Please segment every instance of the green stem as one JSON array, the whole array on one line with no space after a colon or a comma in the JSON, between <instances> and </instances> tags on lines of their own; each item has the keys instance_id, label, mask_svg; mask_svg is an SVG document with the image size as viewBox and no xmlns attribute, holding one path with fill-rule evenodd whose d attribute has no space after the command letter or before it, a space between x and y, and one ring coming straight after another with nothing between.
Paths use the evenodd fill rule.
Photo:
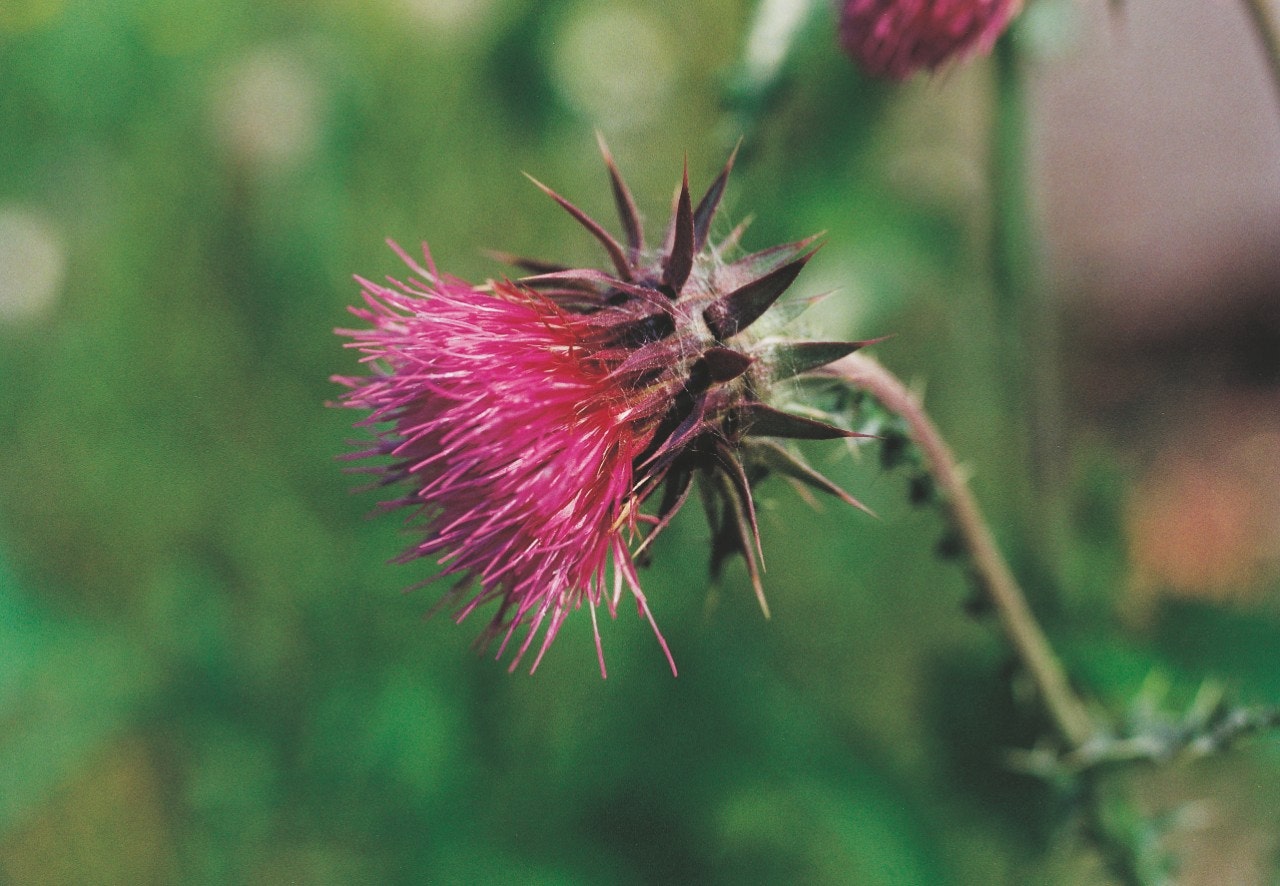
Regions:
<instances>
[{"instance_id":1,"label":"green stem","mask_svg":"<svg viewBox=\"0 0 1280 886\"><path fill-rule=\"evenodd\" d=\"M1269 67L1273 85L1276 90L1276 97L1280 102L1280 26L1277 22L1275 11L1268 0L1245 0L1245 5L1264 50Z\"/></svg>"},{"instance_id":2,"label":"green stem","mask_svg":"<svg viewBox=\"0 0 1280 886\"><path fill-rule=\"evenodd\" d=\"M786 73L789 56L796 47L798 38L809 21L826 6L816 0L758 0L746 36L741 56L729 76L726 94L730 115L726 125L721 127L726 144L731 145L745 141L749 150L754 140L752 136L766 113Z\"/></svg>"},{"instance_id":3,"label":"green stem","mask_svg":"<svg viewBox=\"0 0 1280 886\"><path fill-rule=\"evenodd\" d=\"M992 251L993 278L997 310L1003 327L1015 329L1023 323L1025 311L1023 301L1034 287L1035 251L1034 227L1027 199L1027 114L1021 65L1012 41L1006 38L998 42L994 55L996 86L996 103L992 125L991 187L993 204Z\"/></svg>"},{"instance_id":4,"label":"green stem","mask_svg":"<svg viewBox=\"0 0 1280 886\"><path fill-rule=\"evenodd\" d=\"M1030 549L1039 553L1041 567L1053 575L1065 549L1067 522L1062 479L1069 471L1060 394L1058 325L1043 277L1040 220L1032 200L1027 101L1023 64L1014 41L1007 36L998 42L994 56L996 99L991 133L990 186L992 205L990 256L999 348L997 370L1002 380L1006 417L1004 433L1013 457L1018 458L1024 481L1016 484L1016 501Z\"/></svg>"},{"instance_id":5,"label":"green stem","mask_svg":"<svg viewBox=\"0 0 1280 886\"><path fill-rule=\"evenodd\" d=\"M1084 704L1074 692L1061 665L997 547L992 534L947 445L917 399L899 379L874 360L861 354L853 354L831 365L829 369L850 384L872 395L886 408L901 417L910 429L912 437L928 461L935 481L942 492L983 587L997 611L1004 632L1037 687L1047 709L1061 735L1072 750L1082 747L1096 734L1095 724Z\"/></svg>"}]
</instances>

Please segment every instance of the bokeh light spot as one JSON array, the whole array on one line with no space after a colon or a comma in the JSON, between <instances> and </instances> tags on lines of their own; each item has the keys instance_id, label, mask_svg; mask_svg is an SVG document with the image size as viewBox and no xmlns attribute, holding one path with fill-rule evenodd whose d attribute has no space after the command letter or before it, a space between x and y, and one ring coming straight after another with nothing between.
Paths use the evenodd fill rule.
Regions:
<instances>
[{"instance_id":1,"label":"bokeh light spot","mask_svg":"<svg viewBox=\"0 0 1280 886\"><path fill-rule=\"evenodd\" d=\"M493 0L392 0L394 7L398 8L408 20L419 25L429 32L444 37L458 37L480 30L482 25L491 20L495 12Z\"/></svg>"},{"instance_id":2,"label":"bokeh light spot","mask_svg":"<svg viewBox=\"0 0 1280 886\"><path fill-rule=\"evenodd\" d=\"M22 322L44 314L51 308L62 289L66 271L67 257L62 238L46 220L31 211L13 206L0 206L0 322Z\"/></svg>"},{"instance_id":3,"label":"bokeh light spot","mask_svg":"<svg viewBox=\"0 0 1280 886\"><path fill-rule=\"evenodd\" d=\"M566 21L557 32L553 47L552 72L556 86L568 103L597 124L609 129L634 127L653 122L670 101L676 86L678 71L677 58L672 48L679 43L660 19L637 9L608 7L579 12Z\"/></svg>"},{"instance_id":4,"label":"bokeh light spot","mask_svg":"<svg viewBox=\"0 0 1280 886\"><path fill-rule=\"evenodd\" d=\"M213 122L218 136L236 159L252 166L272 168L293 166L311 152L318 140L322 105L321 90L308 66L292 51L280 48L259 48L233 64L216 89L213 104Z\"/></svg>"}]
</instances>

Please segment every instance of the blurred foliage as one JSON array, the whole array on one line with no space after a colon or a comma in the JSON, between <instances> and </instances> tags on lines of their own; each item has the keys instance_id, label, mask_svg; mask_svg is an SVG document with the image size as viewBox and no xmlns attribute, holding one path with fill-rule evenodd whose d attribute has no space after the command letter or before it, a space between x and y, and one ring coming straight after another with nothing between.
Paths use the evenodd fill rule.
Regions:
<instances>
[{"instance_id":1,"label":"blurred foliage","mask_svg":"<svg viewBox=\"0 0 1280 886\"><path fill-rule=\"evenodd\" d=\"M1072 543L1061 565L1043 561L1017 509L1029 494L1025 436L1002 388L988 159L996 91L986 63L899 88L866 81L837 54L825 5L801 30L789 61L754 109L723 104L753 11L743 0L678 5L520 0L220 0L7 0L0 15L0 215L26 246L0 309L0 880L17 883L642 883L955 883L1104 881L1100 860L1067 828L1069 804L1047 784L1010 769L1004 751L1031 743L1044 727L1018 690L996 631L961 614L969 590L963 571L933 555L945 526L932 510L910 508L907 477L832 443L807 456L875 509L881 520L825 503L813 510L775 480L760 491L772 621L762 619L739 567L714 589L705 582L706 530L691 513L660 544L645 587L682 671L673 681L646 625L626 612L603 628L610 679L598 679L586 613L573 618L534 678L466 653L479 624L419 623L436 591L399 594L431 567L386 565L406 539L334 465L353 417L324 407L353 358L331 333L358 291L349 276L399 273L383 238L429 243L443 268L470 279L500 273L481 249L591 261L595 247L518 173L526 169L602 219L611 200L591 130L602 129L647 214L661 217L686 153L695 187L708 182L739 134L747 148L726 200L728 223L755 214L745 245L755 248L825 230L828 244L801 278L803 294L839 289L805 320L820 338L898 336L876 349L882 360L919 380L1071 667L1094 696L1117 709L1157 669L1186 692L1216 673L1253 699L1279 698L1276 615L1186 601L1134 623L1114 617L1125 580L1122 472L1106 444L1082 438L1058 489ZM1206 790L1228 800L1236 834L1253 833L1280 799L1280 756L1262 744Z\"/></svg>"}]
</instances>

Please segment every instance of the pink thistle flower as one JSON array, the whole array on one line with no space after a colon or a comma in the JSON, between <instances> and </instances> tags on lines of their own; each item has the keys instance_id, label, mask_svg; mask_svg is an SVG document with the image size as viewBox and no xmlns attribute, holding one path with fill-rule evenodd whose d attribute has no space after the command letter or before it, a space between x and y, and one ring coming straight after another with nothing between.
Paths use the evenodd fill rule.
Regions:
<instances>
[{"instance_id":1,"label":"pink thistle flower","mask_svg":"<svg viewBox=\"0 0 1280 886\"><path fill-rule=\"evenodd\" d=\"M651 625L674 673L674 662L641 589L635 564L686 501L698 477L711 526L713 576L727 557L740 553L767 615L760 578L760 546L749 480L772 470L858 505L849 495L773 438L824 439L861 436L825 422L778 411L761 399L772 385L845 356L862 343L755 339L745 331L778 299L813 253L808 240L770 249L727 263L721 257L742 231L710 247L706 235L732 167L733 157L694 210L685 176L663 249L648 252L632 197L602 143L626 239L625 246L561 196L541 186L605 247L612 270L576 269L508 256L509 261L537 275L479 286L439 274L427 255L425 268L397 249L417 277L383 286L361 279L365 306L351 309L370 329L344 331L372 369L370 376L334 378L349 388L342 405L370 411L358 424L374 430L376 442L347 458L381 457L379 486L403 482L408 492L383 506L413 508L426 528L425 537L399 558L435 557L456 585L441 604L456 603L470 588L478 588L458 612L458 621L492 600L499 604L479 642L500 638L499 657L523 627L510 668L514 669L541 633L534 670L570 612L588 603L602 675L606 671L595 609L603 603L613 617L625 587ZM640 507L660 491L657 508L648 514Z\"/></svg>"},{"instance_id":2,"label":"pink thistle flower","mask_svg":"<svg viewBox=\"0 0 1280 886\"><path fill-rule=\"evenodd\" d=\"M988 52L1022 6L1021 0L843 0L840 18L840 39L843 47L869 74L902 80L921 69L934 70L950 59Z\"/></svg>"}]
</instances>

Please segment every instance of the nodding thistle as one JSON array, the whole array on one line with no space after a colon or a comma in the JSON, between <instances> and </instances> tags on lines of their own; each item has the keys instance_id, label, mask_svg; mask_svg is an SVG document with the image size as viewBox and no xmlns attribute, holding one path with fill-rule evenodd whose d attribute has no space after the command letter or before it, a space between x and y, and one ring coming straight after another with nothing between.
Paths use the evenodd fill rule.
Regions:
<instances>
[{"instance_id":1,"label":"nodding thistle","mask_svg":"<svg viewBox=\"0 0 1280 886\"><path fill-rule=\"evenodd\" d=\"M381 458L370 470L382 485L399 485L405 492L383 506L412 508L425 532L400 559L438 558L441 577L454 582L441 604L456 605L458 621L490 601L497 605L480 643L498 639L500 657L514 640L513 670L541 632L534 670L570 611L589 604L602 675L605 667L595 609L603 603L613 616L625 586L676 670L635 571L698 482L711 526L713 573L731 556L742 556L762 607L761 548L751 485L768 469L862 507L782 442L791 439L823 440L866 436L814 417L784 411L769 403L774 384L819 369L861 347L860 342L811 342L753 335L752 328L789 287L817 250L813 237L732 259L742 227L713 244L709 233L733 165L733 156L695 206L685 171L665 238L656 249L648 244L631 193L602 141L601 146L624 236L619 240L565 198L535 181L601 245L609 261L605 268L576 268L506 255L505 260L533 275L476 285L439 273L428 254L422 264L400 251L413 276L382 285L361 279L364 305L351 309L369 328L339 331L362 353L369 375L335 379L349 388L342 405L369 411L359 423L375 435L348 459Z\"/></svg>"}]
</instances>

